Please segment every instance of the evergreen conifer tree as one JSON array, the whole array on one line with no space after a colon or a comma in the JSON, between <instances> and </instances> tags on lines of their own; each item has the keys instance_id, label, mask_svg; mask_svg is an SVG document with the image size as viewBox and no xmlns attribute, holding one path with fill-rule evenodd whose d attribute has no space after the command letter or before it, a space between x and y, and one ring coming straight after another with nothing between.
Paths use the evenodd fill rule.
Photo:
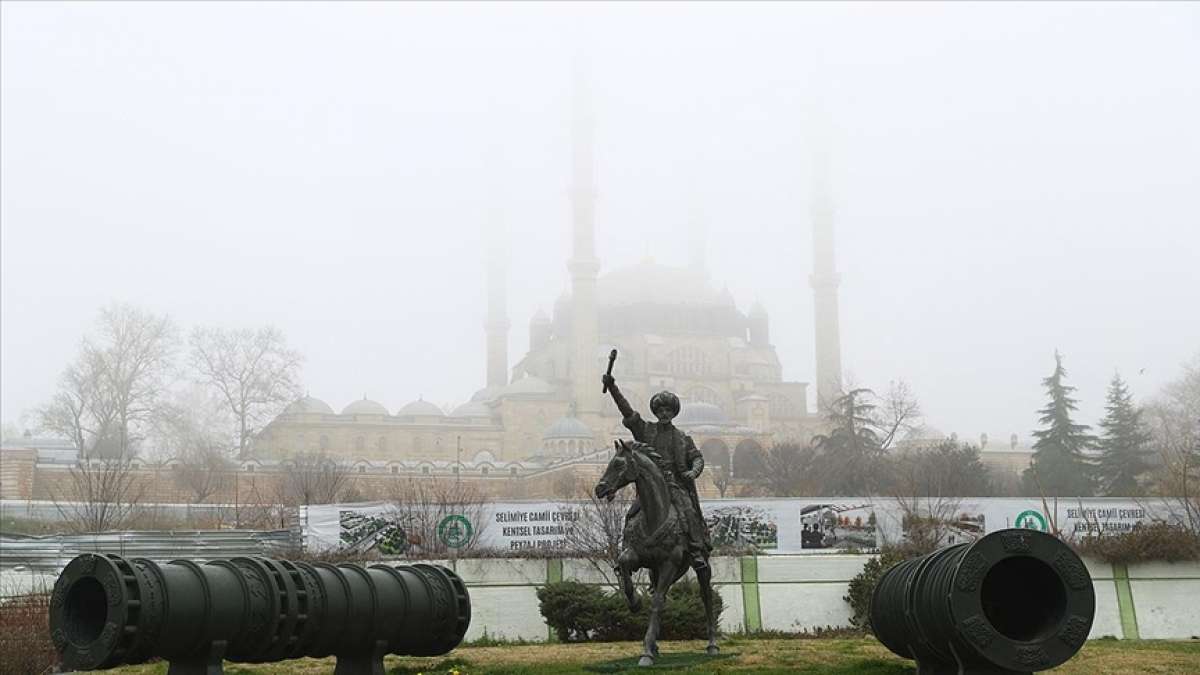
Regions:
<instances>
[{"instance_id":1,"label":"evergreen conifer tree","mask_svg":"<svg viewBox=\"0 0 1200 675\"><path fill-rule=\"evenodd\" d=\"M1105 418L1099 423L1102 433L1098 444L1101 451L1097 469L1097 477L1101 490L1108 496L1137 496L1140 492L1138 478L1150 468L1147 459L1150 436L1141 419L1141 410L1134 405L1129 390L1119 374L1115 374L1108 390Z\"/></svg>"},{"instance_id":2,"label":"evergreen conifer tree","mask_svg":"<svg viewBox=\"0 0 1200 675\"><path fill-rule=\"evenodd\" d=\"M1024 491L1029 495L1081 497L1092 496L1094 492L1093 466L1084 452L1095 445L1095 438L1089 434L1090 426L1075 423L1070 416L1077 409L1076 400L1071 395L1075 388L1064 384L1066 373L1061 354L1055 351L1056 367L1053 373L1042 381L1051 401L1040 411L1043 428L1033 432L1036 439L1031 465L1023 474Z\"/></svg>"}]
</instances>

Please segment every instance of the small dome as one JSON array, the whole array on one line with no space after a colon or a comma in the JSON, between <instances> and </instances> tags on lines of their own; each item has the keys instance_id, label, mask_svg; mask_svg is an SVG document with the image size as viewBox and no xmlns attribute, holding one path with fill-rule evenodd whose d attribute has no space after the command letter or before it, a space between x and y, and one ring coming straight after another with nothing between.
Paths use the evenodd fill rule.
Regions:
<instances>
[{"instance_id":1,"label":"small dome","mask_svg":"<svg viewBox=\"0 0 1200 675\"><path fill-rule=\"evenodd\" d=\"M318 399L308 396L306 396L297 400L291 404L284 410L284 414L334 414L333 409L326 403Z\"/></svg>"},{"instance_id":2,"label":"small dome","mask_svg":"<svg viewBox=\"0 0 1200 675\"><path fill-rule=\"evenodd\" d=\"M570 439L591 440L595 439L590 429L578 419L569 415L561 418L556 421L547 429L543 435L543 441L552 440Z\"/></svg>"},{"instance_id":3,"label":"small dome","mask_svg":"<svg viewBox=\"0 0 1200 675\"><path fill-rule=\"evenodd\" d=\"M698 426L702 425L713 426L724 426L732 424L729 418L717 405L703 402L691 402L683 405L679 414L674 421L677 426Z\"/></svg>"},{"instance_id":4,"label":"small dome","mask_svg":"<svg viewBox=\"0 0 1200 675\"><path fill-rule=\"evenodd\" d=\"M500 396L521 395L538 395L551 394L556 391L553 385L538 377L534 376L527 376L515 381L502 389L499 393Z\"/></svg>"},{"instance_id":5,"label":"small dome","mask_svg":"<svg viewBox=\"0 0 1200 675\"><path fill-rule=\"evenodd\" d=\"M445 414L439 407L422 399L418 399L403 406L397 413L398 416L430 416L443 417Z\"/></svg>"},{"instance_id":6,"label":"small dome","mask_svg":"<svg viewBox=\"0 0 1200 675\"><path fill-rule=\"evenodd\" d=\"M540 308L539 308L534 315L531 320L531 324L547 324L551 323L550 317Z\"/></svg>"},{"instance_id":7,"label":"small dome","mask_svg":"<svg viewBox=\"0 0 1200 675\"><path fill-rule=\"evenodd\" d=\"M381 403L365 398L349 403L342 411L341 415L389 415L388 411Z\"/></svg>"},{"instance_id":8,"label":"small dome","mask_svg":"<svg viewBox=\"0 0 1200 675\"><path fill-rule=\"evenodd\" d=\"M450 417L461 418L490 417L491 413L487 405L481 401L471 401L458 406L450 413Z\"/></svg>"}]
</instances>

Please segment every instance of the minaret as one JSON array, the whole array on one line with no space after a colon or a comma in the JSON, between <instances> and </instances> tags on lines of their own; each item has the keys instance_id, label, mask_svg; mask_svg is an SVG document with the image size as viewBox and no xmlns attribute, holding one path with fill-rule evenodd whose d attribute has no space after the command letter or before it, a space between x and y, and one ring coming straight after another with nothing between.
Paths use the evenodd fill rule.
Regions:
<instances>
[{"instance_id":1,"label":"minaret","mask_svg":"<svg viewBox=\"0 0 1200 675\"><path fill-rule=\"evenodd\" d=\"M825 139L817 139L818 149L814 156L812 180L811 213L813 244L813 272L809 279L814 295L817 395L817 411L822 414L842 392L842 380L838 296L840 277L836 270L833 219L834 211L830 189L828 153L821 144Z\"/></svg>"},{"instance_id":2,"label":"minaret","mask_svg":"<svg viewBox=\"0 0 1200 675\"><path fill-rule=\"evenodd\" d=\"M599 263L595 256L594 210L595 192L592 119L588 75L583 57L577 57L573 81L572 116L572 175L570 199L572 206L572 256L568 264L572 287L571 329L572 333L571 373L573 402L582 421L586 423L601 410L601 392L598 350L598 329L596 291Z\"/></svg>"},{"instance_id":3,"label":"minaret","mask_svg":"<svg viewBox=\"0 0 1200 675\"><path fill-rule=\"evenodd\" d=\"M499 222L492 222L487 237L486 272L487 296L487 317L484 325L486 337L487 367L486 387L500 387L508 384L508 347L507 340L510 324L507 314L506 272L505 249L506 243L503 229Z\"/></svg>"}]
</instances>

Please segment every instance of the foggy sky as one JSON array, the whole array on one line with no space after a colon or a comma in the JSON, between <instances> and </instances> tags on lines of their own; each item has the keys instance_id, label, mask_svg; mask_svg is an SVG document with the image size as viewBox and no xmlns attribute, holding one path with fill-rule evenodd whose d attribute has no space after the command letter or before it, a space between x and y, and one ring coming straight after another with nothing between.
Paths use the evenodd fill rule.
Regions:
<instances>
[{"instance_id":1,"label":"foggy sky","mask_svg":"<svg viewBox=\"0 0 1200 675\"><path fill-rule=\"evenodd\" d=\"M1111 373L1119 368L1139 398L1153 394L1200 346L1200 4L638 5L182 4L2 4L0 416L11 422L48 397L101 306L118 299L170 314L182 327L278 325L305 356L304 386L336 409L365 394L394 410L419 396L443 405L463 401L484 384L484 227L506 227L509 237L510 365L526 351L528 318L568 287L570 76L574 54L590 62L596 130L597 248L603 273L650 256L665 264L687 263L689 227L707 230L707 265L717 286L727 285L744 311L756 299L765 305L786 379L814 381L808 174L815 109L827 118L836 218L844 366L856 383L882 389L891 378L909 381L933 426L967 436L1029 436L1044 398L1040 383L1060 349L1082 402L1081 421L1095 423Z\"/></svg>"}]
</instances>

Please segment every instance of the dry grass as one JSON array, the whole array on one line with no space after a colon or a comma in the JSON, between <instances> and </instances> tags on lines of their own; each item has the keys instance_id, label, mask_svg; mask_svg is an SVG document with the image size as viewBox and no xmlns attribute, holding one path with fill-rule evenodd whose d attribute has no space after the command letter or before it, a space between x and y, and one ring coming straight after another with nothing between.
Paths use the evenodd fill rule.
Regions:
<instances>
[{"instance_id":1,"label":"dry grass","mask_svg":"<svg viewBox=\"0 0 1200 675\"><path fill-rule=\"evenodd\" d=\"M44 593L21 596L0 602L0 675L36 675L52 672L57 659L54 649L49 637L48 621L49 595Z\"/></svg>"},{"instance_id":2,"label":"dry grass","mask_svg":"<svg viewBox=\"0 0 1200 675\"><path fill-rule=\"evenodd\" d=\"M702 660L683 669L693 672L808 673L886 675L916 672L912 662L897 658L872 639L788 640L734 638L722 642L723 651L732 656L709 662ZM638 654L641 645L634 643L585 643L461 648L442 658L387 658L387 670L394 675L446 673L456 670L462 675L537 673L588 673L588 669ZM1089 642L1073 660L1051 672L1084 675L1124 675L1130 673L1182 674L1200 672L1200 641L1153 641L1131 642L1102 640ZM243 666L227 664L228 674L326 674L332 671L332 661L303 659L274 665ZM702 652L702 641L661 643L664 656ZM167 668L162 663L111 671L128 675L161 675Z\"/></svg>"}]
</instances>

